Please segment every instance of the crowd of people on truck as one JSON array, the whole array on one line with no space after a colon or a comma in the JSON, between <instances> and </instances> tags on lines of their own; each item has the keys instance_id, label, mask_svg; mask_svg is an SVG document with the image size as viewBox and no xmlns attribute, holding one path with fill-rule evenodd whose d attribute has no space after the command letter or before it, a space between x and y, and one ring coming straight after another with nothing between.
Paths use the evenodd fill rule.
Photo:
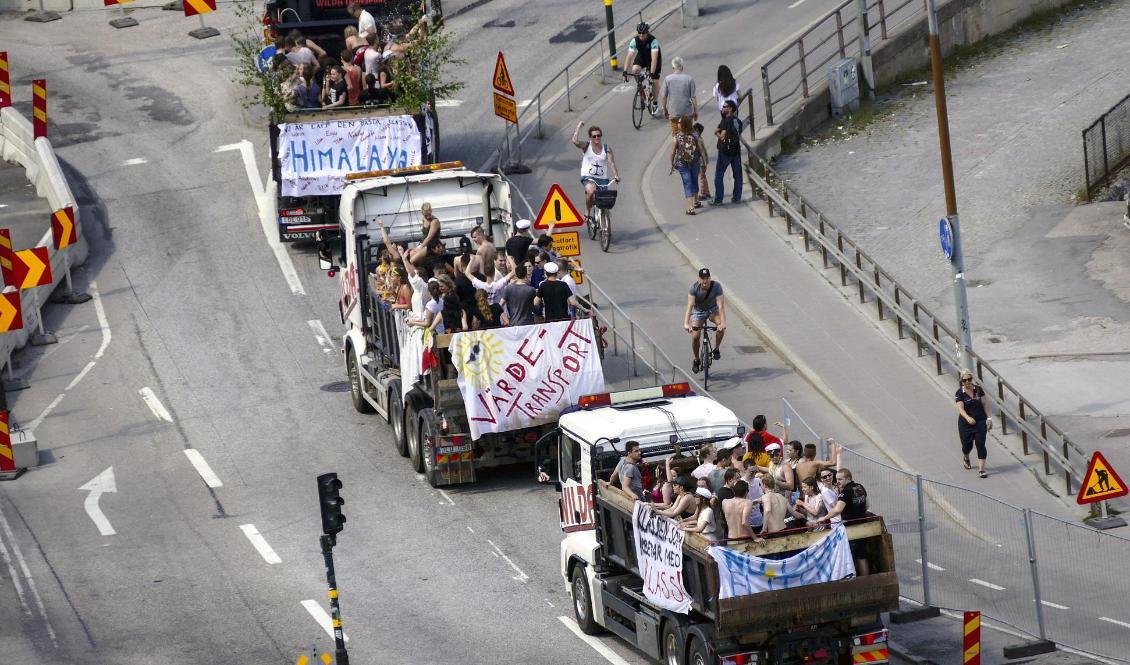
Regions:
<instances>
[{"instance_id":1,"label":"crowd of people on truck","mask_svg":"<svg viewBox=\"0 0 1130 665\"><path fill-rule=\"evenodd\" d=\"M378 24L372 14L355 1L348 5L348 13L359 21L357 25L345 27L342 36L343 48L336 54L329 53L317 43L296 29L275 38L273 58L269 61L269 73L281 82L285 106L290 112L305 109L326 109L365 105L386 105L396 101L398 90L393 73L393 63L404 57L410 47L426 38L432 19L427 13L410 29L401 18L394 18L383 24Z\"/></svg>"},{"instance_id":2,"label":"crowd of people on truck","mask_svg":"<svg viewBox=\"0 0 1130 665\"><path fill-rule=\"evenodd\" d=\"M379 222L384 243L368 278L371 289L390 309L406 311L408 325L424 327L440 334L566 320L589 315L583 300L577 296L577 284L570 271L580 269L553 250L551 235L533 237L528 219L517 220L513 233L500 253L483 227L475 227L469 236L458 236L458 254L449 253L442 234L442 223L434 213L430 202L421 205L421 239L418 243L398 244L392 242L383 221Z\"/></svg>"},{"instance_id":3,"label":"crowd of people on truck","mask_svg":"<svg viewBox=\"0 0 1130 665\"><path fill-rule=\"evenodd\" d=\"M753 419L753 428L745 438L732 437L719 445L704 443L692 457L678 452L653 466L644 462L639 442L627 441L624 453L608 481L637 500L645 502L650 511L676 520L682 530L699 533L713 543L758 541L855 521L869 516L867 492L840 463L841 446L828 439L832 460L817 459L817 445L789 439L787 425L775 423L783 432L780 438L766 430L766 417L760 414ZM866 558L855 542L851 544L858 574L868 574Z\"/></svg>"}]
</instances>

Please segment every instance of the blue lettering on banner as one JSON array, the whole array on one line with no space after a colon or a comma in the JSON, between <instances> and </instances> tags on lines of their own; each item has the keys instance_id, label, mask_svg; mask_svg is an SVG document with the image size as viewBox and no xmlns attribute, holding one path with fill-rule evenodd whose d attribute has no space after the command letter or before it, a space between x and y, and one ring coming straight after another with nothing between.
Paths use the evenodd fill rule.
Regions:
<instances>
[{"instance_id":1,"label":"blue lettering on banner","mask_svg":"<svg viewBox=\"0 0 1130 665\"><path fill-rule=\"evenodd\" d=\"M291 161L295 166L300 159L302 163L301 171L306 172L310 170L310 164L305 142L301 142L301 151L297 150L294 141L289 141Z\"/></svg>"},{"instance_id":2,"label":"blue lettering on banner","mask_svg":"<svg viewBox=\"0 0 1130 665\"><path fill-rule=\"evenodd\" d=\"M346 174L406 167L421 164L421 137L414 120L409 116L395 116L346 121L282 124L278 148L281 171L280 193L285 196L338 194L344 186Z\"/></svg>"}]
</instances>

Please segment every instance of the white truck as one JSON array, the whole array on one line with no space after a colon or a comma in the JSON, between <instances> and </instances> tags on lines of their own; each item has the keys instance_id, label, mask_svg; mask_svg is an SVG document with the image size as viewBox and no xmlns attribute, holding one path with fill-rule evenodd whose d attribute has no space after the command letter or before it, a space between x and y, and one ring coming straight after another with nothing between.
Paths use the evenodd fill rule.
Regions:
<instances>
[{"instance_id":1,"label":"white truck","mask_svg":"<svg viewBox=\"0 0 1130 665\"><path fill-rule=\"evenodd\" d=\"M423 239L420 209L426 201L441 221L440 237L450 255L457 251L460 239L480 225L500 248L511 227L510 191L506 182L497 174L471 172L455 162L353 176L341 194L339 230L322 236L319 248L321 268L339 276L339 311L344 329L341 345L354 408L363 413L376 411L392 425L396 449L434 486L475 482L477 469L516 463L533 463L533 446L546 430L555 427L558 414L586 392L603 389L603 374L590 319L431 335L407 323L405 311L392 309L369 280L384 244L380 228L382 222L392 242L416 245Z\"/></svg>"},{"instance_id":2,"label":"white truck","mask_svg":"<svg viewBox=\"0 0 1130 665\"><path fill-rule=\"evenodd\" d=\"M881 517L874 515L836 530L802 531L760 541L727 541L712 543L695 532L680 538L672 523L659 523L644 506L608 480L629 441L639 441L645 462L653 465L678 451L693 451L706 442L721 442L745 432L732 411L707 397L694 395L686 383L581 397L578 407L561 415L557 427L538 442L539 477L553 479L560 490L560 517L564 536L560 552L560 571L572 598L576 622L584 633L612 632L655 660L672 665L762 665L888 663L887 634L879 614L898 607L898 586L892 544ZM806 551L838 534L840 548L854 546L868 561L870 574L791 587L780 577L777 587L751 594L729 567L719 568L727 552L771 561ZM840 550L840 563L851 560L851 550ZM693 457L682 457L684 470L693 467Z\"/></svg>"}]
</instances>

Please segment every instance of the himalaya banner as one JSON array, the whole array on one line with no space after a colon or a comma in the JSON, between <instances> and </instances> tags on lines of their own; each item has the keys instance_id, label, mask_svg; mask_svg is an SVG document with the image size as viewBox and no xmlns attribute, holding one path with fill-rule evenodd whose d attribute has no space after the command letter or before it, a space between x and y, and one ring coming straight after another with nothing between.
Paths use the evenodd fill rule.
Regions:
<instances>
[{"instance_id":1,"label":"himalaya banner","mask_svg":"<svg viewBox=\"0 0 1130 665\"><path fill-rule=\"evenodd\" d=\"M449 348L458 376L457 381L467 413L472 440L478 440L484 433L501 432L554 422L563 409L576 403L582 395L604 392L604 379L591 319L584 319L456 333L452 336Z\"/></svg>"},{"instance_id":2,"label":"himalaya banner","mask_svg":"<svg viewBox=\"0 0 1130 665\"><path fill-rule=\"evenodd\" d=\"M805 585L835 581L854 576L856 572L845 527L840 524L832 528L828 535L808 548L789 558L778 560L768 559L745 554L721 546L711 546L709 552L718 565L719 577L719 598L738 597L760 592L794 588Z\"/></svg>"},{"instance_id":3,"label":"himalaya banner","mask_svg":"<svg viewBox=\"0 0 1130 665\"><path fill-rule=\"evenodd\" d=\"M415 121L410 115L281 124L277 147L280 166L281 194L285 196L304 196L337 195L344 189L345 176L352 173L400 168L421 165L421 137Z\"/></svg>"}]
</instances>

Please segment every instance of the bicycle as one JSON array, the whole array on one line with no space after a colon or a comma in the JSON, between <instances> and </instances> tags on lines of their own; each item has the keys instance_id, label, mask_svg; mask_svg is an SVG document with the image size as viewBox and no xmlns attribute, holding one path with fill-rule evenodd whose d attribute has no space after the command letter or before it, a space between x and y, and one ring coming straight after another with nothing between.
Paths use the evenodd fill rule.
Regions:
<instances>
[{"instance_id":1,"label":"bicycle","mask_svg":"<svg viewBox=\"0 0 1130 665\"><path fill-rule=\"evenodd\" d=\"M615 204L618 192L609 185L596 185L593 214L586 218L590 239L596 240L599 236L601 249L607 253L610 246L612 233L611 228L611 210Z\"/></svg>"},{"instance_id":2,"label":"bicycle","mask_svg":"<svg viewBox=\"0 0 1130 665\"><path fill-rule=\"evenodd\" d=\"M649 77L645 74L632 74L636 81L636 90L633 95L632 112L632 119L634 127L638 130L642 124L644 110L646 109L654 116L658 110L658 100L653 97Z\"/></svg>"},{"instance_id":3,"label":"bicycle","mask_svg":"<svg viewBox=\"0 0 1130 665\"><path fill-rule=\"evenodd\" d=\"M713 351L711 347L709 332L718 330L716 327L704 321L702 325L696 329L700 331L701 336L700 341L700 349L699 358L703 373L703 386L704 390L708 390L709 376L710 368L713 358Z\"/></svg>"}]
</instances>

